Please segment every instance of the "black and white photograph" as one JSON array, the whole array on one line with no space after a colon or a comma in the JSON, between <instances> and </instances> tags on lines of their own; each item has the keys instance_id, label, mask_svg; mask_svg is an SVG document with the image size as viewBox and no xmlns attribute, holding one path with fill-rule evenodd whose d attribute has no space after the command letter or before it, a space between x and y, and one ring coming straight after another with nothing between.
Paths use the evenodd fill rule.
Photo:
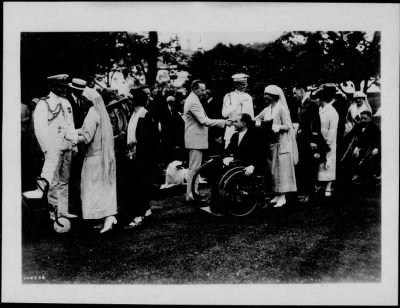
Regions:
<instances>
[{"instance_id":1,"label":"black and white photograph","mask_svg":"<svg viewBox=\"0 0 400 308\"><path fill-rule=\"evenodd\" d=\"M5 2L4 7L3 113L2 302L14 303L264 305L398 305L398 243L399 5L362 3L131 2Z\"/></svg>"}]
</instances>

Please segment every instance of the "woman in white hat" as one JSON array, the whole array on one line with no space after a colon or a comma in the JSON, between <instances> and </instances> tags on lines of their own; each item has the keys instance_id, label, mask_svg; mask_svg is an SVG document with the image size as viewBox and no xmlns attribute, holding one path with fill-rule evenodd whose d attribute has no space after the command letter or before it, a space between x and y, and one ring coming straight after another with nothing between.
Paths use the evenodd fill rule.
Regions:
<instances>
[{"instance_id":1,"label":"woman in white hat","mask_svg":"<svg viewBox=\"0 0 400 308\"><path fill-rule=\"evenodd\" d=\"M272 139L269 143L269 155L268 162L272 177L272 191L277 194L270 202L275 203L275 207L280 207L286 204L286 194L290 192L295 192L297 189L295 174L295 165L298 161L298 154L297 145L294 134L293 125L291 121L290 115L285 96L281 88L275 85L268 85L264 91L264 96L267 107L256 116L256 123L259 121L272 121Z\"/></svg>"}]
</instances>

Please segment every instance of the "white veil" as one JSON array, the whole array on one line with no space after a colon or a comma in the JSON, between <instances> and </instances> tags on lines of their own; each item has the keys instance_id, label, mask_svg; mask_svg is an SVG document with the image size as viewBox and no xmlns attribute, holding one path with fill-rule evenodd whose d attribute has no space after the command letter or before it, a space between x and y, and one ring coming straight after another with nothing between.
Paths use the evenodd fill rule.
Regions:
<instances>
[{"instance_id":1,"label":"white veil","mask_svg":"<svg viewBox=\"0 0 400 308\"><path fill-rule=\"evenodd\" d=\"M298 160L298 149L293 126L292 121L290 115L290 111L283 91L281 88L275 85L269 85L265 88L264 93L268 93L279 97L279 101L288 114L289 118L289 122L290 122L288 134L291 142L292 144L292 151L294 164L297 164Z\"/></svg>"}]
</instances>

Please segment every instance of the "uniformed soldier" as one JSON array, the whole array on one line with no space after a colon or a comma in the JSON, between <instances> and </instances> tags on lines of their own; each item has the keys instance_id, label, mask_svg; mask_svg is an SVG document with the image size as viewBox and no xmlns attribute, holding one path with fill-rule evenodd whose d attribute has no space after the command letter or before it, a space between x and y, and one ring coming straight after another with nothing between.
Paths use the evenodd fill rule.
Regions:
<instances>
[{"instance_id":1,"label":"uniformed soldier","mask_svg":"<svg viewBox=\"0 0 400 308\"><path fill-rule=\"evenodd\" d=\"M225 95L223 100L222 115L224 117L232 120L240 114L245 113L249 114L254 119L254 114L253 101L251 96L247 93L245 91L247 87L247 81L248 75L241 73L232 75L235 90ZM235 127L231 126L226 128L224 137L225 143L225 147L229 144L231 137L235 131Z\"/></svg>"},{"instance_id":2,"label":"uniformed soldier","mask_svg":"<svg viewBox=\"0 0 400 308\"><path fill-rule=\"evenodd\" d=\"M37 139L44 154L45 159L41 175L44 178L49 182L48 201L50 205L57 206L58 210L58 216L73 218L78 216L69 213L68 206L69 183L71 159L72 150L77 151L76 145L65 139L65 133L67 130L74 129L74 123L71 105L65 97L66 93L67 80L69 76L65 74L51 76L47 78L50 90L49 95L41 99L36 106L34 114L34 128Z\"/></svg>"}]
</instances>

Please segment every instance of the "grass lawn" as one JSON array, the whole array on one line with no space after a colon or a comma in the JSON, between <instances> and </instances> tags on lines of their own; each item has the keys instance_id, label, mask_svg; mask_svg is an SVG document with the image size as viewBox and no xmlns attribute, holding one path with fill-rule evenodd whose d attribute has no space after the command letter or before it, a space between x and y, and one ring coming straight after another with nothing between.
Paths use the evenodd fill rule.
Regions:
<instances>
[{"instance_id":1,"label":"grass lawn","mask_svg":"<svg viewBox=\"0 0 400 308\"><path fill-rule=\"evenodd\" d=\"M135 230L117 229L108 234L101 235L78 221L66 235L59 235L52 232L40 232L23 242L23 277L42 274L47 278L35 283L91 283L110 284L114 283L147 284L269 283L369 282L379 282L381 277L380 218L380 198L374 195L351 200L345 203L337 199L329 201L317 197L313 204L305 205L293 202L282 208L276 209L257 210L252 216L240 219L229 217L217 217L211 216L184 202L182 191L171 191L152 202L153 214L142 226Z\"/></svg>"}]
</instances>

